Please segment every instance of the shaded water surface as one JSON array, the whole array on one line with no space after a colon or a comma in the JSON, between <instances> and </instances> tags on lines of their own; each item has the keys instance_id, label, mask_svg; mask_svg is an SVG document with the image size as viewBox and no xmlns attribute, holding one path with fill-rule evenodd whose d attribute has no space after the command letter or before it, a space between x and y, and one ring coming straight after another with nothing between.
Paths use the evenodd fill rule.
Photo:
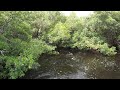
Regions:
<instances>
[{"instance_id":1,"label":"shaded water surface","mask_svg":"<svg viewBox=\"0 0 120 90\"><path fill-rule=\"evenodd\" d=\"M44 55L39 58L39 62L41 66L36 70L32 70L27 72L24 78L27 79L120 79L120 55L117 55L113 57L107 57L102 55L89 52L77 52L65 50L61 50L59 55Z\"/></svg>"}]
</instances>

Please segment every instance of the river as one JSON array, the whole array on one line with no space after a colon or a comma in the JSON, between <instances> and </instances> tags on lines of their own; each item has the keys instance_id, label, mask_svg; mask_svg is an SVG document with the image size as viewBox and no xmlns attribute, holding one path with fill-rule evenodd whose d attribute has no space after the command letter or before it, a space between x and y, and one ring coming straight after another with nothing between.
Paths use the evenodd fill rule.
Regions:
<instances>
[{"instance_id":1,"label":"river","mask_svg":"<svg viewBox=\"0 0 120 90\"><path fill-rule=\"evenodd\" d=\"M110 57L104 56L100 54L96 53L88 52L75 51L65 50L60 50L60 54L56 55L47 55L45 54L40 57L38 61L40 65L41 66L37 69L31 70L27 72L23 79L120 79L120 55L118 55Z\"/></svg>"}]
</instances>

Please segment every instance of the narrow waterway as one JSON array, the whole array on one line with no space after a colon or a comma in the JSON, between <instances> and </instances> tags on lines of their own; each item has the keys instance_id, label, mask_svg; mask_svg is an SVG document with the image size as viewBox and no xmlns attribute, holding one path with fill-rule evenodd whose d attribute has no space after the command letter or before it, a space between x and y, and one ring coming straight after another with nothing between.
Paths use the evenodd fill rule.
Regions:
<instances>
[{"instance_id":1,"label":"narrow waterway","mask_svg":"<svg viewBox=\"0 0 120 90\"><path fill-rule=\"evenodd\" d=\"M62 50L61 49L60 54L56 55L42 55L39 59L40 67L36 70L32 70L28 71L24 77L22 78L27 79L120 79L120 55L118 55L111 57L104 56L100 54L96 54L91 52L86 52L76 51L78 52L67 50Z\"/></svg>"}]
</instances>

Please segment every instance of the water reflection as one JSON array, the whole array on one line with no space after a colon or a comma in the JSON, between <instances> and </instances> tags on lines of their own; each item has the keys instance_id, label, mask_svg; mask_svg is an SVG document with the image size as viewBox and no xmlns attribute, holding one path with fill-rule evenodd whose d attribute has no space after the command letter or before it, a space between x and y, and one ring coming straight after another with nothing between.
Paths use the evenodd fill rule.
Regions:
<instances>
[{"instance_id":1,"label":"water reflection","mask_svg":"<svg viewBox=\"0 0 120 90\"><path fill-rule=\"evenodd\" d=\"M120 79L120 59L119 61L120 56L118 55L117 55L113 57L107 57L99 54L95 54L90 52L75 52L65 51L61 51L59 55L43 55L39 60L39 62L41 66L36 70L32 70L28 72L24 78L29 79Z\"/></svg>"}]
</instances>

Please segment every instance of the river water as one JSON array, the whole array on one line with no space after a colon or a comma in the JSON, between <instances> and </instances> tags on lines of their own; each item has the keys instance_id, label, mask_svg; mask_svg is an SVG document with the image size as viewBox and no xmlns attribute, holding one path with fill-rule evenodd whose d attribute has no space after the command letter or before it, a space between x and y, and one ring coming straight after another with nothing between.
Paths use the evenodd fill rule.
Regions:
<instances>
[{"instance_id":1,"label":"river water","mask_svg":"<svg viewBox=\"0 0 120 90\"><path fill-rule=\"evenodd\" d=\"M86 52L76 51L78 52L67 50L62 50L61 49L60 54L56 55L42 55L39 59L40 66L39 68L35 70L31 70L27 72L23 79L120 79L120 55L118 55L111 57L104 56L100 54L96 54L91 52Z\"/></svg>"}]
</instances>

